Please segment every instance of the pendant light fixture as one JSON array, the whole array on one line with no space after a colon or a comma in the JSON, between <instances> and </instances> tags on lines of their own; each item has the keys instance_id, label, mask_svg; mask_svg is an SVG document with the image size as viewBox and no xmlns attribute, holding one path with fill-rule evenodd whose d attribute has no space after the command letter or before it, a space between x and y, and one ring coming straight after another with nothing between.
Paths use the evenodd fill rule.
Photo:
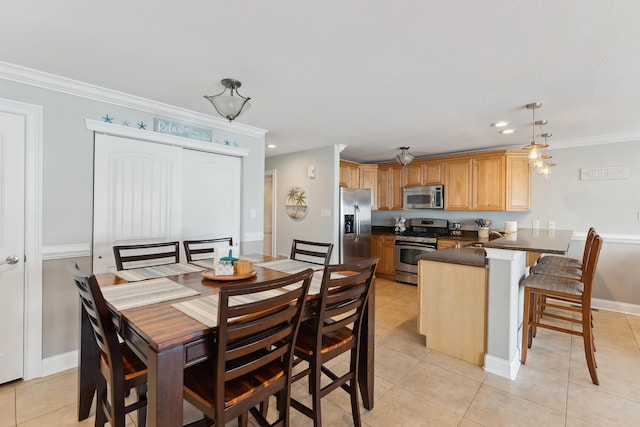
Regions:
<instances>
[{"instance_id":1,"label":"pendant light fixture","mask_svg":"<svg viewBox=\"0 0 640 427\"><path fill-rule=\"evenodd\" d=\"M542 126L548 123L546 120L535 120L535 110L542 106L541 102L526 104L526 108L532 110L532 115L533 119L532 124L532 138L531 143L521 148L528 150L528 158L530 167L545 178L548 178L551 172L551 167L556 165L547 161L552 157L548 155L546 150L548 146L547 142L547 138L551 136L551 133L542 133ZM538 126L540 130L539 137L545 140L536 139L536 126Z\"/></svg>"},{"instance_id":2,"label":"pendant light fixture","mask_svg":"<svg viewBox=\"0 0 640 427\"><path fill-rule=\"evenodd\" d=\"M240 81L233 79L226 78L221 81L222 85L226 88L222 92L216 95L204 95L205 98L210 101L218 113L223 117L229 120L230 122L234 120L244 112L249 109L251 104L248 102L251 98L241 96L237 90L241 85ZM229 95L224 95L228 88L230 90Z\"/></svg>"},{"instance_id":3,"label":"pendant light fixture","mask_svg":"<svg viewBox=\"0 0 640 427\"><path fill-rule=\"evenodd\" d=\"M401 153L396 156L396 161L402 165L402 166L406 166L414 160L415 156L410 153L408 151L410 147L400 147L401 151Z\"/></svg>"}]
</instances>

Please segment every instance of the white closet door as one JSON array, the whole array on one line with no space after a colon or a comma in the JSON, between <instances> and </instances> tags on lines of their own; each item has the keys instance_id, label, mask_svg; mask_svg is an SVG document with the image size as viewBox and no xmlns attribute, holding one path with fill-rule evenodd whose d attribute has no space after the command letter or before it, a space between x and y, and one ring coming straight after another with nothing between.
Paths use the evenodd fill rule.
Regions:
<instances>
[{"instance_id":1,"label":"white closet door","mask_svg":"<svg viewBox=\"0 0 640 427\"><path fill-rule=\"evenodd\" d=\"M240 243L241 166L241 158L188 150L184 150L183 157L183 223L182 234L183 240L215 238L220 237L232 237L235 246Z\"/></svg>"},{"instance_id":2,"label":"white closet door","mask_svg":"<svg viewBox=\"0 0 640 427\"><path fill-rule=\"evenodd\" d=\"M93 248L93 273L100 273L116 270L112 247L119 244L133 244L180 240L182 224L182 148L101 134L95 134L94 171L94 225Z\"/></svg>"}]
</instances>

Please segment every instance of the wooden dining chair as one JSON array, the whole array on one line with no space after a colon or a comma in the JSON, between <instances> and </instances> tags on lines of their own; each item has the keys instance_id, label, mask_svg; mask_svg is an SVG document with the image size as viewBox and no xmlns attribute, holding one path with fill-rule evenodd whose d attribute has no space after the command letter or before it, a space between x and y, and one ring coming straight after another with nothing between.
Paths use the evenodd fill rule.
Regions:
<instances>
[{"instance_id":1,"label":"wooden dining chair","mask_svg":"<svg viewBox=\"0 0 640 427\"><path fill-rule=\"evenodd\" d=\"M371 292L374 274L379 258L375 257L364 261L346 264L325 266L320 292L320 300L314 310L313 318L302 323L295 347L295 365L306 361L309 367L294 375L294 382L308 376L309 390L312 395L312 404L311 408L292 398L290 403L293 407L312 419L315 427L322 426L321 411L321 399L337 388L343 388L350 396L353 422L356 427L361 425L358 397L358 380L362 323L365 309ZM345 353L350 352L348 372L337 375L326 366L327 362ZM322 386L321 379L323 373L332 381Z\"/></svg>"},{"instance_id":2,"label":"wooden dining chair","mask_svg":"<svg viewBox=\"0 0 640 427\"><path fill-rule=\"evenodd\" d=\"M232 237L221 238L198 240L187 240L183 241L187 262L191 262L203 259L212 258L215 247L226 246L233 246L233 241ZM207 255L211 253L211 257Z\"/></svg>"},{"instance_id":3,"label":"wooden dining chair","mask_svg":"<svg viewBox=\"0 0 640 427\"><path fill-rule=\"evenodd\" d=\"M171 242L166 242L146 244L118 245L113 247L117 270L122 270L141 267L174 263L180 263L179 252L179 241L173 241Z\"/></svg>"},{"instance_id":4,"label":"wooden dining chair","mask_svg":"<svg viewBox=\"0 0 640 427\"><path fill-rule=\"evenodd\" d=\"M97 398L95 426L103 426L108 421L112 427L124 427L126 423L125 415L130 412L138 410L137 426L142 426L146 425L146 411L147 367L125 343L120 343L112 318L95 276L79 272L76 262L70 262L67 268L73 277L78 290L83 309L89 318L99 352L96 362L96 384ZM125 406L125 396L129 390L136 388L138 399L133 403Z\"/></svg>"},{"instance_id":5,"label":"wooden dining chair","mask_svg":"<svg viewBox=\"0 0 640 427\"><path fill-rule=\"evenodd\" d=\"M329 264L333 248L333 243L325 243L306 241L294 239L292 243L290 258L291 259L308 262L316 264L325 265Z\"/></svg>"},{"instance_id":6,"label":"wooden dining chair","mask_svg":"<svg viewBox=\"0 0 640 427\"><path fill-rule=\"evenodd\" d=\"M522 342L521 363L526 363L527 350L532 344L532 328L536 327L554 330L582 337L587 365L593 384L599 384L596 367L591 304L592 285L602 244L602 238L596 235L592 243L584 270L580 280L575 280L563 277L543 274L531 274L523 280L524 292L523 335ZM558 325L558 320L568 323L566 327ZM547 319L554 319L555 323L545 323ZM574 328L573 324L580 324L580 328ZM573 318L575 313L579 314L579 318ZM544 309L544 316L540 315Z\"/></svg>"},{"instance_id":7,"label":"wooden dining chair","mask_svg":"<svg viewBox=\"0 0 640 427\"><path fill-rule=\"evenodd\" d=\"M288 426L289 420L290 391L294 341L299 327L301 315L314 271L307 269L302 272L265 282L221 287L218 296L218 329L213 358L185 369L183 397L206 415L205 421L214 420L216 426L223 426L229 421L237 417L240 425L247 425L247 412L251 412L260 426ZM257 407L273 395L277 395L278 419L270 424Z\"/></svg>"}]
</instances>

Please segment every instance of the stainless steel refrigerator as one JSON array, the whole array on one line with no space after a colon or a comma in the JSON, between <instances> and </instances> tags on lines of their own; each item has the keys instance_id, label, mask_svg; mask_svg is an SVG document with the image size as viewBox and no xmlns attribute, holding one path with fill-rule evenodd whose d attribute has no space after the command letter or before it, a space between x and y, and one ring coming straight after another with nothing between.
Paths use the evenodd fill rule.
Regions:
<instances>
[{"instance_id":1,"label":"stainless steel refrigerator","mask_svg":"<svg viewBox=\"0 0 640 427\"><path fill-rule=\"evenodd\" d=\"M340 199L339 228L340 232L339 245L339 259L340 263L344 263L371 258L371 189L357 189L342 187L340 189Z\"/></svg>"}]
</instances>

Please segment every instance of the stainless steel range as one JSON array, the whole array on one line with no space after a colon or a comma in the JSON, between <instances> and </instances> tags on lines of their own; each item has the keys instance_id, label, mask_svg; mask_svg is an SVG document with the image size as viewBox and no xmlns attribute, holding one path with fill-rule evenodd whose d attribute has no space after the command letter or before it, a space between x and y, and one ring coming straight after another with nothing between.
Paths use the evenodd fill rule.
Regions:
<instances>
[{"instance_id":1,"label":"stainless steel range","mask_svg":"<svg viewBox=\"0 0 640 427\"><path fill-rule=\"evenodd\" d=\"M408 219L407 229L404 233L396 235L395 244L395 280L401 282L412 284L417 284L418 266L418 256L435 251L437 247L437 238L440 236L445 236L449 234L448 221L443 219L436 219L424 218L422 219Z\"/></svg>"}]
</instances>

